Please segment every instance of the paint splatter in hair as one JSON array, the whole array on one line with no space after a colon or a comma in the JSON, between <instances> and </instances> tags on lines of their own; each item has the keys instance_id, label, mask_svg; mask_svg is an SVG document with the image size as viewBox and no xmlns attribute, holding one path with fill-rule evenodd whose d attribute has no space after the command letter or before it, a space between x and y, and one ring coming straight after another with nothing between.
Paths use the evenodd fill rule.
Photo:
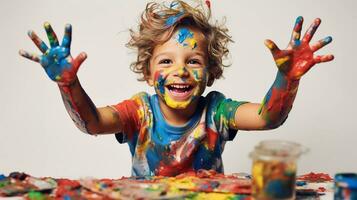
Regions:
<instances>
[{"instance_id":1,"label":"paint splatter in hair","mask_svg":"<svg viewBox=\"0 0 357 200\"><path fill-rule=\"evenodd\" d=\"M205 3L210 10L211 8L211 4L210 0L206 0Z\"/></svg>"},{"instance_id":2,"label":"paint splatter in hair","mask_svg":"<svg viewBox=\"0 0 357 200\"><path fill-rule=\"evenodd\" d=\"M178 2L176 1L172 2L170 5L170 9L173 9L178 6Z\"/></svg>"},{"instance_id":3,"label":"paint splatter in hair","mask_svg":"<svg viewBox=\"0 0 357 200\"><path fill-rule=\"evenodd\" d=\"M178 21L179 21L181 17L183 14L183 12L181 12L173 16L171 16L167 19L165 24L167 28L168 27L169 27L173 25Z\"/></svg>"}]
</instances>

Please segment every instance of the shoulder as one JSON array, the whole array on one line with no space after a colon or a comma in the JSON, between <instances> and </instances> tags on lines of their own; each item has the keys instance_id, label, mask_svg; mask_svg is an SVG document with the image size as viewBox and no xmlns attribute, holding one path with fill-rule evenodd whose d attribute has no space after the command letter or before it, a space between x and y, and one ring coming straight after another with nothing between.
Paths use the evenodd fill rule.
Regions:
<instances>
[{"instance_id":1,"label":"shoulder","mask_svg":"<svg viewBox=\"0 0 357 200\"><path fill-rule=\"evenodd\" d=\"M140 92L135 94L130 98L130 100L135 102L136 104L141 105L149 105L150 99L151 96L148 93L144 92Z\"/></svg>"},{"instance_id":2,"label":"shoulder","mask_svg":"<svg viewBox=\"0 0 357 200\"><path fill-rule=\"evenodd\" d=\"M150 97L150 95L148 93L144 92L140 92L135 94L131 97L131 100L136 100L149 99Z\"/></svg>"},{"instance_id":3,"label":"shoulder","mask_svg":"<svg viewBox=\"0 0 357 200\"><path fill-rule=\"evenodd\" d=\"M208 93L205 98L207 105L216 105L218 104L225 99L225 95L220 92L216 91L212 91Z\"/></svg>"},{"instance_id":4,"label":"shoulder","mask_svg":"<svg viewBox=\"0 0 357 200\"><path fill-rule=\"evenodd\" d=\"M217 99L224 98L225 98L225 95L218 91L210 91L206 96L207 99L215 99L219 98Z\"/></svg>"},{"instance_id":5,"label":"shoulder","mask_svg":"<svg viewBox=\"0 0 357 200\"><path fill-rule=\"evenodd\" d=\"M124 100L121 102L112 106L118 111L123 111L123 110L135 112L138 110L146 110L147 107L149 107L149 102L150 96L148 93L144 92L140 92L132 96L131 98Z\"/></svg>"}]
</instances>

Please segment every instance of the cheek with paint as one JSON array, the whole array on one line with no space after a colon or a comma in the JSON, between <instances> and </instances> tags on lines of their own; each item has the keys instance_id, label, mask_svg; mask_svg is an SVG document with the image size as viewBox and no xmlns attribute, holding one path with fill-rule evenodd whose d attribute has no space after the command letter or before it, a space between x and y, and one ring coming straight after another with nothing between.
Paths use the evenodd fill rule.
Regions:
<instances>
[{"instance_id":1,"label":"cheek with paint","mask_svg":"<svg viewBox=\"0 0 357 200\"><path fill-rule=\"evenodd\" d=\"M157 94L161 97L163 97L165 94L165 78L163 78L167 76L162 72L164 71L156 71L154 77L154 87Z\"/></svg>"},{"instance_id":2,"label":"cheek with paint","mask_svg":"<svg viewBox=\"0 0 357 200\"><path fill-rule=\"evenodd\" d=\"M203 93L205 89L207 84L208 76L207 67L203 67L203 68L196 69L192 69L191 72L191 73L193 76L194 81L197 83L196 90L195 92L194 90L194 95L196 95L198 97Z\"/></svg>"}]
</instances>

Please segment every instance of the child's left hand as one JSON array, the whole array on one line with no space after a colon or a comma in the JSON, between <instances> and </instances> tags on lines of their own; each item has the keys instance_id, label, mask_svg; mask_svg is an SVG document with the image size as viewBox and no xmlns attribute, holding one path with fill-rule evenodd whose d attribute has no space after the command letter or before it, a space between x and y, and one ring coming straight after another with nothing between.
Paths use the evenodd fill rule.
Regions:
<instances>
[{"instance_id":1,"label":"child's left hand","mask_svg":"<svg viewBox=\"0 0 357 200\"><path fill-rule=\"evenodd\" d=\"M274 42L270 40L266 40L265 44L270 50L273 56L279 71L283 73L288 79L293 80L298 80L311 68L317 63L330 61L334 59L334 56L330 54L328 55L321 55L317 56L313 53L328 44L332 41L332 37L329 36L325 38L320 40L316 44L310 45L309 43L321 22L320 18L316 18L300 41L301 30L303 22L303 18L301 16L296 19L296 21L288 47L284 50L280 50Z\"/></svg>"}]
</instances>

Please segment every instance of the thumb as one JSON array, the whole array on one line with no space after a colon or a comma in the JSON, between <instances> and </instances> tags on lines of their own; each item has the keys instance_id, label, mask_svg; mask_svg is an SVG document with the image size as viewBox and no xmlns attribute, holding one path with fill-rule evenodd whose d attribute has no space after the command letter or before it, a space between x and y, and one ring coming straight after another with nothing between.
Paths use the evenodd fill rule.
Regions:
<instances>
[{"instance_id":1,"label":"thumb","mask_svg":"<svg viewBox=\"0 0 357 200\"><path fill-rule=\"evenodd\" d=\"M74 59L73 64L74 69L75 67L75 71L78 71L79 67L80 67L84 60L86 60L87 56L88 55L84 52L82 52Z\"/></svg>"},{"instance_id":2,"label":"thumb","mask_svg":"<svg viewBox=\"0 0 357 200\"><path fill-rule=\"evenodd\" d=\"M267 38L264 43L267 48L269 48L269 49L274 56L277 52L281 51L280 50L274 42L268 39Z\"/></svg>"}]
</instances>

